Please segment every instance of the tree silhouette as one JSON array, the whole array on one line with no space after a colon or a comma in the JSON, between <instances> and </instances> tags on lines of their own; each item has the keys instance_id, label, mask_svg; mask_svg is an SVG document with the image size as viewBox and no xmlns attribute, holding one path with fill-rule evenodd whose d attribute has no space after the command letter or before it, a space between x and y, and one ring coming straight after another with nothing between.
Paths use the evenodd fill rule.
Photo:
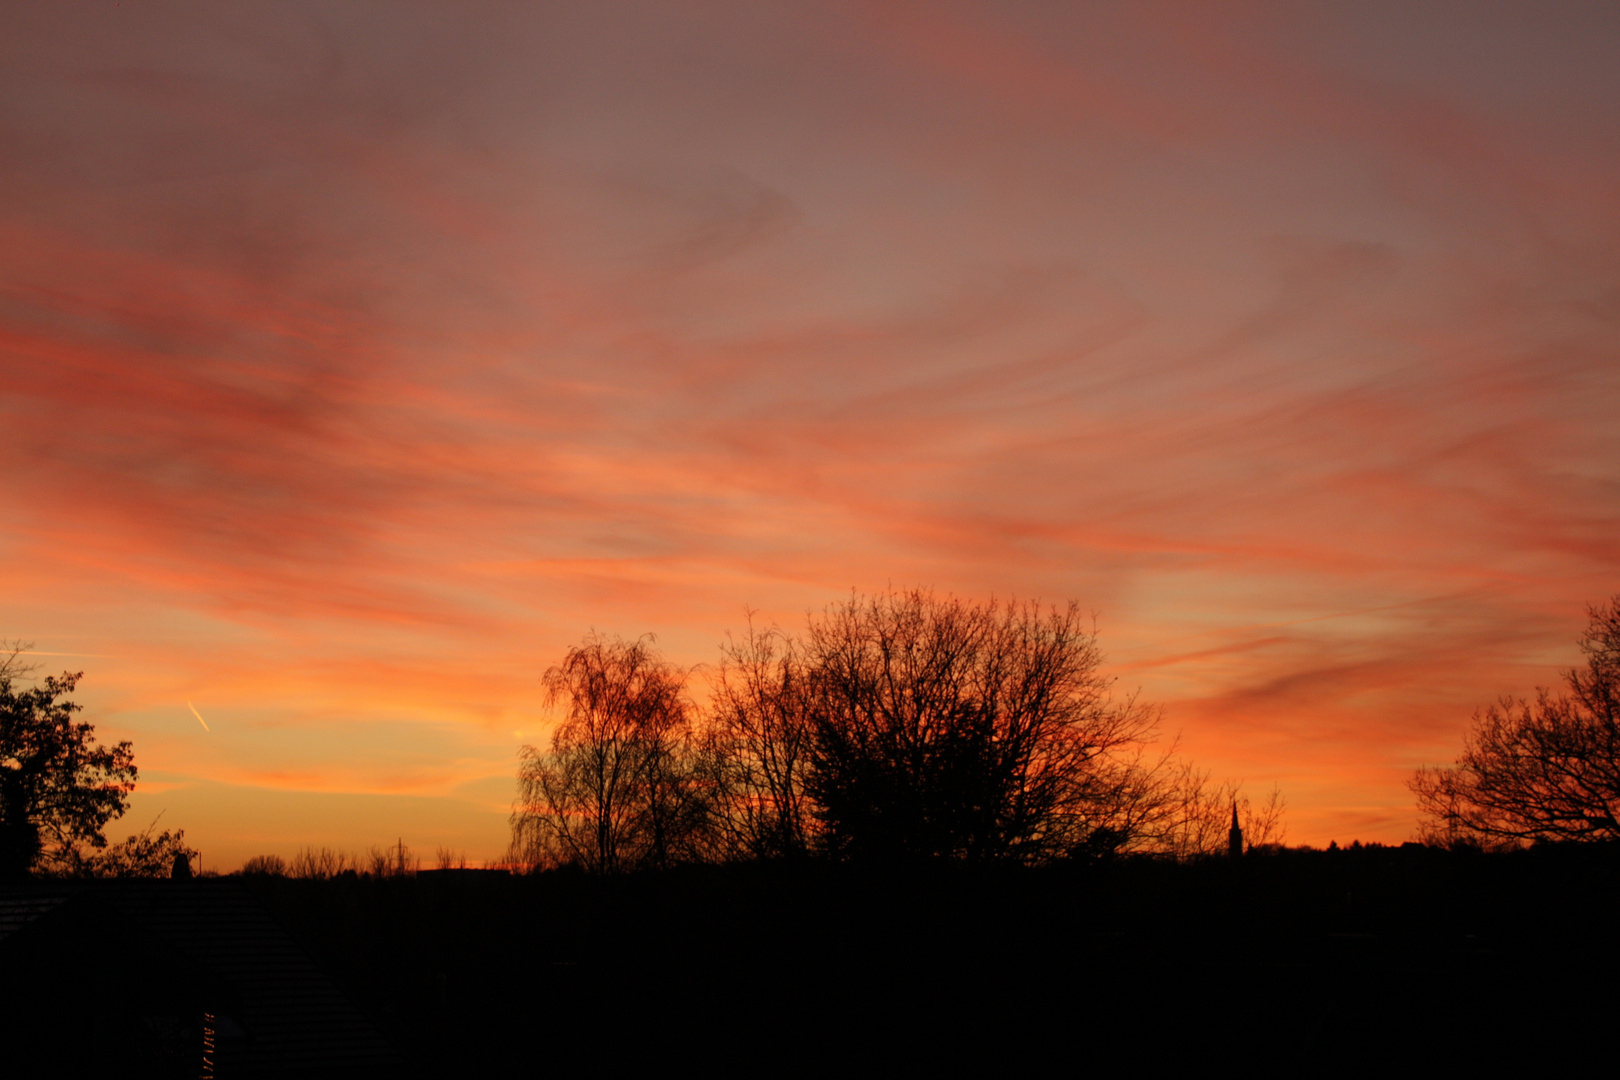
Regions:
<instances>
[{"instance_id":1,"label":"tree silhouette","mask_svg":"<svg viewBox=\"0 0 1620 1080\"><path fill-rule=\"evenodd\" d=\"M85 846L97 850L105 848L104 826L124 812L137 776L131 744L126 740L114 746L97 745L91 724L73 722L72 714L81 708L64 697L72 692L83 673L62 673L29 690L16 687L21 671L15 665L16 649L5 664L0 664L0 878L24 876L43 859L58 863L71 863Z\"/></svg>"},{"instance_id":2,"label":"tree silhouette","mask_svg":"<svg viewBox=\"0 0 1620 1080\"><path fill-rule=\"evenodd\" d=\"M1422 815L1421 834L1428 842L1515 845L1530 841L1594 841L1620 839L1620 607L1620 595L1603 605L1589 608L1590 623L1579 643L1587 665L1565 671L1566 693L1539 688L1534 702L1506 697L1476 713L1461 754L1453 765L1420 768L1409 782Z\"/></svg>"},{"instance_id":3,"label":"tree silhouette","mask_svg":"<svg viewBox=\"0 0 1620 1080\"><path fill-rule=\"evenodd\" d=\"M1095 636L1072 603L1062 610L1031 604L971 603L912 589L851 598L811 618L803 636L754 627L723 646L706 711L695 710L686 697L686 675L657 657L647 637L632 642L591 634L545 674L548 704L565 708L547 749L523 746L508 862L534 866L575 865L594 872L613 872L685 861L777 859L819 854L839 858L913 858L1038 863L1064 857L1138 851L1187 857L1222 850L1234 804L1253 843L1275 843L1281 836L1281 793L1260 804L1175 758L1175 748L1154 750L1159 711L1111 691Z\"/></svg>"},{"instance_id":4,"label":"tree silhouette","mask_svg":"<svg viewBox=\"0 0 1620 1080\"><path fill-rule=\"evenodd\" d=\"M795 857L807 853L816 842L817 823L805 784L810 769L811 731L806 714L807 665L801 643L776 628L756 631L751 621L744 639L727 641L714 679L710 710L703 731L703 773L711 785L716 824L727 856L745 858Z\"/></svg>"},{"instance_id":5,"label":"tree silhouette","mask_svg":"<svg viewBox=\"0 0 1620 1080\"><path fill-rule=\"evenodd\" d=\"M161 878L170 877L177 859L183 857L188 867L196 865L200 853L185 843L183 828L155 833L156 821L141 833L128 836L124 841L99 849L74 846L59 850L53 858L46 858L45 869L62 876L104 878Z\"/></svg>"},{"instance_id":6,"label":"tree silhouette","mask_svg":"<svg viewBox=\"0 0 1620 1080\"><path fill-rule=\"evenodd\" d=\"M643 867L660 867L696 855L706 839L707 810L695 780L690 706L685 697L685 675L657 656L648 637L632 642L592 634L544 674L548 705L564 705L566 712L545 752L529 745L520 749L519 800L512 816L513 842L511 861L532 864L575 864L594 872L608 873Z\"/></svg>"},{"instance_id":7,"label":"tree silhouette","mask_svg":"<svg viewBox=\"0 0 1620 1080\"><path fill-rule=\"evenodd\" d=\"M1156 733L1158 714L1132 698L1112 699L1094 630L1085 627L1075 603L1060 611L1029 604L970 603L914 589L851 599L812 619L803 646L808 673L803 702L812 738L806 785L833 852L854 856L911 856L1035 862L1069 854L1128 846L1148 816L1158 813L1155 771L1142 755Z\"/></svg>"},{"instance_id":8,"label":"tree silhouette","mask_svg":"<svg viewBox=\"0 0 1620 1080\"><path fill-rule=\"evenodd\" d=\"M393 846L382 848L373 845L369 850L366 862L369 875L376 878L413 876L418 870L420 861L408 846L404 845L401 837Z\"/></svg>"},{"instance_id":9,"label":"tree silhouette","mask_svg":"<svg viewBox=\"0 0 1620 1080\"><path fill-rule=\"evenodd\" d=\"M1244 793L1241 784L1231 780L1215 784L1209 774L1184 761L1166 771L1157 787L1159 813L1153 818L1151 829L1144 829L1143 849L1181 859L1218 854L1227 851L1232 812L1236 812L1247 849L1274 847L1283 841L1286 831L1283 820L1285 801L1279 788L1274 787L1263 799L1256 800Z\"/></svg>"},{"instance_id":10,"label":"tree silhouette","mask_svg":"<svg viewBox=\"0 0 1620 1080\"><path fill-rule=\"evenodd\" d=\"M353 853L323 846L302 848L285 867L286 876L314 880L325 880L345 875L356 876L360 867L359 859Z\"/></svg>"},{"instance_id":11,"label":"tree silhouette","mask_svg":"<svg viewBox=\"0 0 1620 1080\"><path fill-rule=\"evenodd\" d=\"M282 877L289 876L289 868L286 860L278 855L271 854L251 857L244 862L239 872L246 876L267 876Z\"/></svg>"}]
</instances>

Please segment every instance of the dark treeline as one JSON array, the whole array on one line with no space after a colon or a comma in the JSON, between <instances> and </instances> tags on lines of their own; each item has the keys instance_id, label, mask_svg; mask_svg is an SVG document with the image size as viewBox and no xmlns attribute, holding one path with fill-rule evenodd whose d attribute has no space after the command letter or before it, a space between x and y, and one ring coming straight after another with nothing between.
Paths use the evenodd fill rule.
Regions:
<instances>
[{"instance_id":1,"label":"dark treeline","mask_svg":"<svg viewBox=\"0 0 1620 1080\"><path fill-rule=\"evenodd\" d=\"M818 857L888 862L922 859L1040 865L1065 859L1143 852L1189 857L1224 850L1234 810L1252 846L1282 839L1280 793L1256 805L1234 783L1218 784L1158 742L1160 713L1134 697L1113 694L1096 636L1073 603L1063 610L1031 604L972 603L913 589L851 599L811 618L802 634L753 627L723 648L705 708L696 707L689 693L690 674L660 659L649 639L629 641L592 634L545 674L547 698L563 714L547 747L524 747L510 861L519 865L610 872L703 863Z\"/></svg>"},{"instance_id":2,"label":"dark treeline","mask_svg":"<svg viewBox=\"0 0 1620 1080\"><path fill-rule=\"evenodd\" d=\"M1567 916L1613 908L1620 854L1606 845L1489 854L1414 846L1271 852L1233 860L1122 859L1029 866L932 862L895 869L822 861L695 866L622 875L595 875L572 869L517 876L464 870L393 878L349 875L316 881L260 876L250 886L429 1076L473 1069L511 1076L693 1065L774 1073L810 1067L1029 1066L1050 1057L1073 1066L1128 1065L1148 1070L1228 1059L1270 1073L1328 1074L1520 1063L1553 1070L1607 1035L1581 1018L1607 1014L1620 935L1610 920Z\"/></svg>"}]
</instances>

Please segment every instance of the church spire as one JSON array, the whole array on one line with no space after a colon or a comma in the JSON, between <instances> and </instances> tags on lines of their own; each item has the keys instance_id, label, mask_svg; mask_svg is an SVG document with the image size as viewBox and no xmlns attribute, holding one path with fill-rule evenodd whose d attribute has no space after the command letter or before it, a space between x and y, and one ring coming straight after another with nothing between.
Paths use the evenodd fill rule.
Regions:
<instances>
[{"instance_id":1,"label":"church spire","mask_svg":"<svg viewBox=\"0 0 1620 1080\"><path fill-rule=\"evenodd\" d=\"M1229 832L1228 852L1230 857L1237 858L1243 854L1243 835L1239 822L1235 799L1232 806L1232 822Z\"/></svg>"}]
</instances>

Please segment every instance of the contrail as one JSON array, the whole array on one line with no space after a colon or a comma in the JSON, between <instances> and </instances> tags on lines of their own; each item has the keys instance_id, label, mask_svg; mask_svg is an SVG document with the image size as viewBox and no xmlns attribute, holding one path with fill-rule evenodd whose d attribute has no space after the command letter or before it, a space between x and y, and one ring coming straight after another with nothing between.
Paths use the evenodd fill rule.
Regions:
<instances>
[{"instance_id":1,"label":"contrail","mask_svg":"<svg viewBox=\"0 0 1620 1080\"><path fill-rule=\"evenodd\" d=\"M189 700L187 703L194 716L198 719L199 723L203 726L205 731L211 731L206 723L194 706Z\"/></svg>"}]
</instances>

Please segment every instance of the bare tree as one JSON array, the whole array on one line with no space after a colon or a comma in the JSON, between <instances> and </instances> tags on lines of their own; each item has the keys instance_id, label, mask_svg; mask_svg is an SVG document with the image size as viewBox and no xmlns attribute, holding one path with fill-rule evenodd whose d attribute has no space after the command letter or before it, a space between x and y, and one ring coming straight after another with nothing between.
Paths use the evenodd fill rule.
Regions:
<instances>
[{"instance_id":1,"label":"bare tree","mask_svg":"<svg viewBox=\"0 0 1620 1080\"><path fill-rule=\"evenodd\" d=\"M414 876L419 868L420 861L408 846L404 845L402 839L396 840L396 845L386 848L371 847L368 853L368 873L375 878Z\"/></svg>"},{"instance_id":2,"label":"bare tree","mask_svg":"<svg viewBox=\"0 0 1620 1080\"><path fill-rule=\"evenodd\" d=\"M1620 839L1620 641L1620 594L1603 605L1589 608L1590 623L1579 643L1587 665L1565 671L1566 693L1539 688L1534 702L1506 697L1476 713L1461 754L1453 765L1420 768L1409 782L1421 812L1420 836L1428 842L1515 845L1533 841L1594 841Z\"/></svg>"},{"instance_id":3,"label":"bare tree","mask_svg":"<svg viewBox=\"0 0 1620 1080\"><path fill-rule=\"evenodd\" d=\"M353 854L323 846L319 848L302 848L287 867L287 876L295 878L322 880L333 878L346 873L358 873L359 861Z\"/></svg>"},{"instance_id":4,"label":"bare tree","mask_svg":"<svg viewBox=\"0 0 1620 1080\"><path fill-rule=\"evenodd\" d=\"M649 637L632 642L592 634L544 674L548 705L562 705L566 712L545 752L529 745L520 749L519 798L512 815L513 840L510 861L532 865L573 863L597 873L664 866L689 856L703 838L707 814L694 774L691 709L685 696L685 674L656 656Z\"/></svg>"},{"instance_id":5,"label":"bare tree","mask_svg":"<svg viewBox=\"0 0 1620 1080\"><path fill-rule=\"evenodd\" d=\"M1128 847L1154 797L1154 766L1143 755L1157 732L1158 712L1130 697L1114 699L1096 639L1073 602L1062 611L1033 604L972 604L919 589L852 598L811 620L803 648L808 675L803 702L812 737L806 786L833 852L851 855L899 855L1036 862L1068 854Z\"/></svg>"},{"instance_id":6,"label":"bare tree","mask_svg":"<svg viewBox=\"0 0 1620 1080\"><path fill-rule=\"evenodd\" d=\"M805 786L809 762L811 732L803 709L807 669L800 644L778 629L755 630L751 619L744 639L728 639L713 681L710 709L703 731L703 773L711 788L716 827L724 855L735 858L771 858L800 856L812 848L816 824Z\"/></svg>"},{"instance_id":7,"label":"bare tree","mask_svg":"<svg viewBox=\"0 0 1620 1080\"><path fill-rule=\"evenodd\" d=\"M33 649L33 643L16 640L0 639L0 678L16 681L26 679L38 668L37 664L24 662L21 658Z\"/></svg>"},{"instance_id":8,"label":"bare tree","mask_svg":"<svg viewBox=\"0 0 1620 1080\"><path fill-rule=\"evenodd\" d=\"M1280 794L1256 807L1235 784L1218 785L1155 743L1160 713L1131 695L1114 696L1093 630L1071 602L1064 611L1031 603L972 603L913 589L851 599L811 618L803 637L754 626L722 647L707 709L698 714L686 698L686 674L659 659L647 637L633 642L591 634L545 674L548 704L563 709L547 750L523 746L508 863L519 866L577 865L596 873L703 860L790 858L809 854L1044 862L1058 857L1140 851L1184 856L1224 849L1226 822L1235 804L1253 845L1280 840Z\"/></svg>"},{"instance_id":9,"label":"bare tree","mask_svg":"<svg viewBox=\"0 0 1620 1080\"><path fill-rule=\"evenodd\" d=\"M1152 828L1143 831L1141 850L1183 859L1225 853L1228 847L1228 831L1235 811L1248 850L1282 844L1286 831L1283 819L1285 801L1277 786L1258 802L1244 792L1242 784L1236 781L1213 782L1210 774L1186 762L1178 762L1165 782L1157 788L1161 796Z\"/></svg>"}]
</instances>

